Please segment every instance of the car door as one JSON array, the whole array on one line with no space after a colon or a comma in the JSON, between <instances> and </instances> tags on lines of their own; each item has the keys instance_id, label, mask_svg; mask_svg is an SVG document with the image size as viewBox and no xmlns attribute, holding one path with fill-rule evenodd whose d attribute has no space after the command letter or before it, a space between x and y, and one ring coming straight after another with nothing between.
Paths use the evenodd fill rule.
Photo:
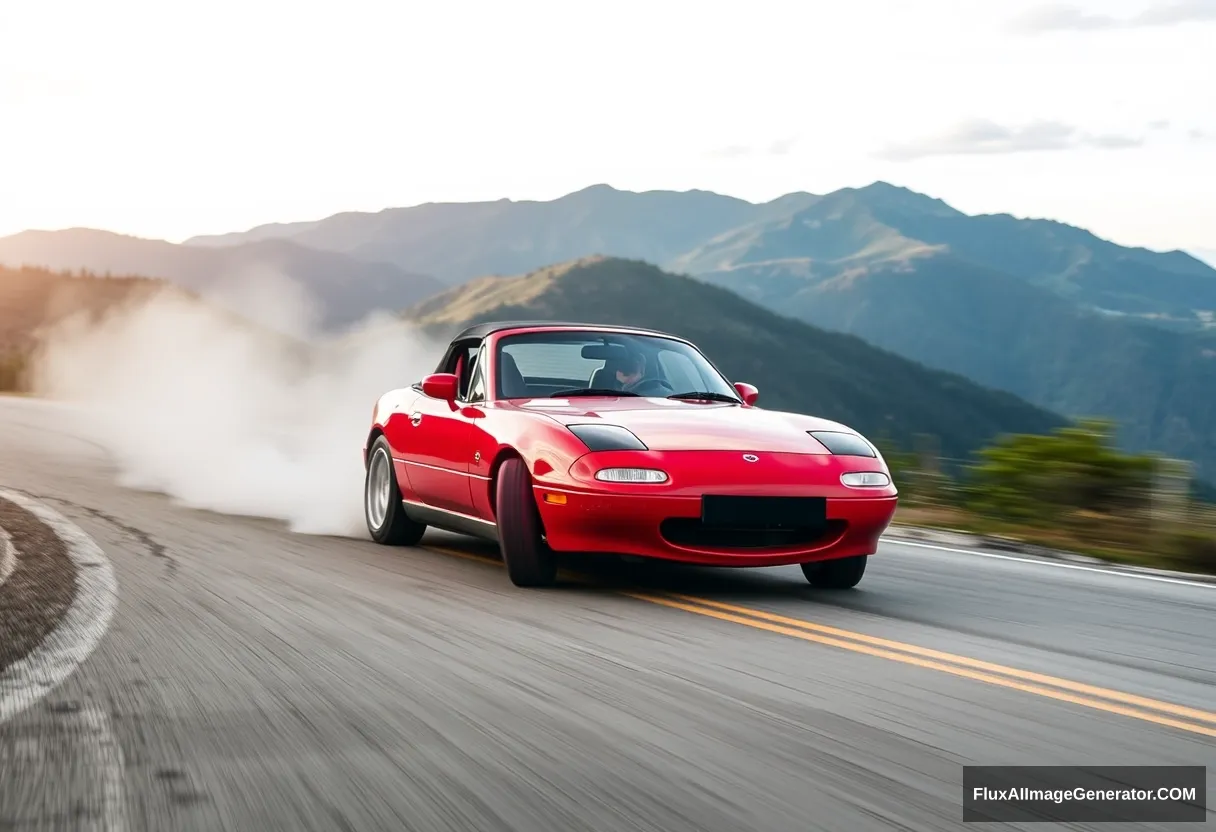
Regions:
<instances>
[{"instance_id":1,"label":"car door","mask_svg":"<svg viewBox=\"0 0 1216 832\"><path fill-rule=\"evenodd\" d=\"M409 451L405 457L411 486L420 501L437 508L468 514L470 508L469 461L466 449L469 443L470 422L460 414L459 409L451 410L451 403L430 398L424 395L418 397L409 416L411 439L408 443Z\"/></svg>"},{"instance_id":2,"label":"car door","mask_svg":"<svg viewBox=\"0 0 1216 832\"><path fill-rule=\"evenodd\" d=\"M462 404L431 398L420 392L411 406L404 425L404 457L410 486L418 500L433 507L462 514L471 514L470 465L473 453L472 422L462 414ZM456 358L458 364L450 369L463 379L468 378L468 356L475 354L475 345Z\"/></svg>"}]
</instances>

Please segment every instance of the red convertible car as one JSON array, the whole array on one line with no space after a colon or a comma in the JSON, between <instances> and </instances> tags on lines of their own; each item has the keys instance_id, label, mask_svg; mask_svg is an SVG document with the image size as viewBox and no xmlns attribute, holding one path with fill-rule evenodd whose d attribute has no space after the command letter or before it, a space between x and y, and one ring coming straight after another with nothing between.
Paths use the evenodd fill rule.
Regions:
<instances>
[{"instance_id":1,"label":"red convertible car","mask_svg":"<svg viewBox=\"0 0 1216 832\"><path fill-rule=\"evenodd\" d=\"M717 566L764 566L799 564L811 584L833 588L855 587L896 509L897 493L883 458L870 442L845 425L811 416L757 408L755 386L730 382L693 343L661 332L627 327L545 322L500 322L471 326L453 338L435 373L410 387L389 391L376 402L364 449L366 522L372 538L383 545L415 545L428 526L483 538L499 544L510 579L517 586L551 585L562 553L609 553Z\"/></svg>"}]
</instances>

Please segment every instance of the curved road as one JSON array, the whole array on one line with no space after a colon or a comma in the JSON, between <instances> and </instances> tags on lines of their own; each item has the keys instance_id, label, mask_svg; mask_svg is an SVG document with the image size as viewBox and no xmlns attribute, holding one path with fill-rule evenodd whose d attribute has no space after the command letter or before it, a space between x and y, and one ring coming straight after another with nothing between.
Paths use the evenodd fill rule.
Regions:
<instances>
[{"instance_id":1,"label":"curved road","mask_svg":"<svg viewBox=\"0 0 1216 832\"><path fill-rule=\"evenodd\" d=\"M292 535L275 522L182 509L163 496L120 489L94 447L55 435L53 414L42 404L0 399L0 485L38 496L85 528L113 561L119 584L119 607L100 647L59 690L0 728L0 829L471 830L753 830L960 830L962 764L1216 765L1216 588L885 544L857 591L814 592L794 568L749 571L638 569L625 573L586 563L561 590L525 591L512 588L487 547L433 532L422 549L391 549L363 540Z\"/></svg>"}]
</instances>

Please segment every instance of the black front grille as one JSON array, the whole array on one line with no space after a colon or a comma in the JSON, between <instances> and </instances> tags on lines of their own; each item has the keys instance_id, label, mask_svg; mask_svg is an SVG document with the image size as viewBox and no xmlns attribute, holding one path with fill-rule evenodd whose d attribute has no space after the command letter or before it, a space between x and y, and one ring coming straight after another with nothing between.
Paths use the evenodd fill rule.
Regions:
<instances>
[{"instance_id":1,"label":"black front grille","mask_svg":"<svg viewBox=\"0 0 1216 832\"><path fill-rule=\"evenodd\" d=\"M668 518L660 523L660 534L672 545L703 549L736 550L807 546L837 538L843 533L846 523L841 520L829 520L809 525L783 525L751 524L728 526L711 526L704 524L700 518Z\"/></svg>"},{"instance_id":2,"label":"black front grille","mask_svg":"<svg viewBox=\"0 0 1216 832\"><path fill-rule=\"evenodd\" d=\"M822 497L806 496L743 496L707 494L701 498L701 520L704 525L722 528L772 528L819 527L826 523L827 515L826 499Z\"/></svg>"}]
</instances>

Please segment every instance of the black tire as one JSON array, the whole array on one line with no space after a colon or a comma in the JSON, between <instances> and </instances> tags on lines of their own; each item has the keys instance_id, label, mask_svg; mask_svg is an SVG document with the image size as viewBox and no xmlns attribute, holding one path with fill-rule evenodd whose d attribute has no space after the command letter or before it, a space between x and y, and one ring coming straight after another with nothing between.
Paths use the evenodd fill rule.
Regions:
<instances>
[{"instance_id":1,"label":"black tire","mask_svg":"<svg viewBox=\"0 0 1216 832\"><path fill-rule=\"evenodd\" d=\"M542 538L542 526L529 472L523 461L517 458L509 458L499 468L496 489L497 522L501 553L510 579L514 585L521 587L545 587L555 584L558 559Z\"/></svg>"},{"instance_id":2,"label":"black tire","mask_svg":"<svg viewBox=\"0 0 1216 832\"><path fill-rule=\"evenodd\" d=\"M868 560L867 554L850 557L800 564L807 581L814 586L829 589L849 589L855 587L860 581L865 571Z\"/></svg>"},{"instance_id":3,"label":"black tire","mask_svg":"<svg viewBox=\"0 0 1216 832\"><path fill-rule=\"evenodd\" d=\"M368 451L368 462L365 473L364 500L365 521L372 539L381 545L412 546L419 542L426 530L426 525L410 519L405 512L392 461L391 451L385 437L379 436ZM382 465L387 476L387 502L382 520L378 523L371 499L373 472L379 473Z\"/></svg>"}]
</instances>

